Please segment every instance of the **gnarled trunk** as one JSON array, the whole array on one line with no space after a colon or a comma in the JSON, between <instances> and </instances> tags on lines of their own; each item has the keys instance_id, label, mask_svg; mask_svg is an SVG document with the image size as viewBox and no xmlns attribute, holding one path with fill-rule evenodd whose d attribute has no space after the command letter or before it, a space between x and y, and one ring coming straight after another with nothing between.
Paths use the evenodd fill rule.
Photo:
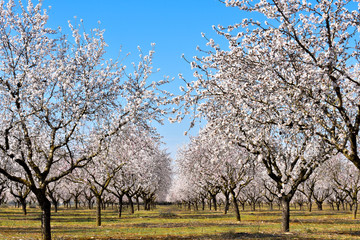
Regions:
<instances>
[{"instance_id":1,"label":"gnarled trunk","mask_svg":"<svg viewBox=\"0 0 360 240\"><path fill-rule=\"evenodd\" d=\"M122 214L123 200L123 196L119 196L118 199L118 206L119 204L118 209L118 216L120 219Z\"/></svg>"},{"instance_id":2,"label":"gnarled trunk","mask_svg":"<svg viewBox=\"0 0 360 240\"><path fill-rule=\"evenodd\" d=\"M132 197L128 195L126 195L128 199L130 207L130 213L133 214L134 214L135 210L134 209L134 205L132 199Z\"/></svg>"},{"instance_id":3,"label":"gnarled trunk","mask_svg":"<svg viewBox=\"0 0 360 240\"><path fill-rule=\"evenodd\" d=\"M74 198L75 205L75 209L78 209L79 204L79 200L77 195L75 195Z\"/></svg>"},{"instance_id":4,"label":"gnarled trunk","mask_svg":"<svg viewBox=\"0 0 360 240\"><path fill-rule=\"evenodd\" d=\"M58 201L53 201L54 208L54 212L57 213L58 211Z\"/></svg>"},{"instance_id":5,"label":"gnarled trunk","mask_svg":"<svg viewBox=\"0 0 360 240\"><path fill-rule=\"evenodd\" d=\"M96 211L96 226L101 226L101 206L102 208L101 203L102 203L101 196L96 196L96 204L97 202Z\"/></svg>"},{"instance_id":6,"label":"gnarled trunk","mask_svg":"<svg viewBox=\"0 0 360 240\"><path fill-rule=\"evenodd\" d=\"M311 212L312 212L312 203L311 199L308 203L308 211Z\"/></svg>"},{"instance_id":7,"label":"gnarled trunk","mask_svg":"<svg viewBox=\"0 0 360 240\"><path fill-rule=\"evenodd\" d=\"M355 200L353 210L353 219L356 219L357 217L358 204Z\"/></svg>"},{"instance_id":8,"label":"gnarled trunk","mask_svg":"<svg viewBox=\"0 0 360 240\"><path fill-rule=\"evenodd\" d=\"M134 198L136 199L137 209L139 212L140 210L140 204L139 197Z\"/></svg>"},{"instance_id":9,"label":"gnarled trunk","mask_svg":"<svg viewBox=\"0 0 360 240\"><path fill-rule=\"evenodd\" d=\"M240 212L238 204L235 193L233 192L231 192L233 202L234 206L234 209L236 216L237 221L241 221Z\"/></svg>"},{"instance_id":10,"label":"gnarled trunk","mask_svg":"<svg viewBox=\"0 0 360 240\"><path fill-rule=\"evenodd\" d=\"M43 189L36 189L33 191L37 198L39 205L41 209L41 226L42 240L51 240L51 224L50 226L51 218L51 204L49 200L47 199L46 195L46 191Z\"/></svg>"},{"instance_id":11,"label":"gnarled trunk","mask_svg":"<svg viewBox=\"0 0 360 240\"><path fill-rule=\"evenodd\" d=\"M286 197L281 197L280 200L282 208L282 231L285 232L289 232L290 218L290 200Z\"/></svg>"},{"instance_id":12,"label":"gnarled trunk","mask_svg":"<svg viewBox=\"0 0 360 240\"><path fill-rule=\"evenodd\" d=\"M323 209L322 204L323 206L323 202L321 201L316 201L316 205L317 203L318 210L322 211Z\"/></svg>"},{"instance_id":13,"label":"gnarled trunk","mask_svg":"<svg viewBox=\"0 0 360 240\"><path fill-rule=\"evenodd\" d=\"M225 199L224 214L228 214L226 213L228 212L230 203L229 198L229 193L224 193Z\"/></svg>"},{"instance_id":14,"label":"gnarled trunk","mask_svg":"<svg viewBox=\"0 0 360 240\"><path fill-rule=\"evenodd\" d=\"M213 201L214 211L217 211L217 204L216 195L211 195L212 203Z\"/></svg>"},{"instance_id":15,"label":"gnarled trunk","mask_svg":"<svg viewBox=\"0 0 360 240\"><path fill-rule=\"evenodd\" d=\"M25 199L21 199L20 201L22 206L23 214L26 215L27 215L27 204Z\"/></svg>"}]
</instances>

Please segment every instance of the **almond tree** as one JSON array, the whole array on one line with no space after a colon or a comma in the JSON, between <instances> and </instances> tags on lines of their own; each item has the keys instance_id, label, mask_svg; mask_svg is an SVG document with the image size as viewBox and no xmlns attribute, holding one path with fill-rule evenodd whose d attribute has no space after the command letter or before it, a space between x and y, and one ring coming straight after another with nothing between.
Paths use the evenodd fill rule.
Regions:
<instances>
[{"instance_id":1,"label":"almond tree","mask_svg":"<svg viewBox=\"0 0 360 240\"><path fill-rule=\"evenodd\" d=\"M249 1L228 0L224 2L229 6L237 7L244 12L257 14L267 20L259 21L245 18L242 23L229 26L228 30L231 31L235 28L246 28L250 29L249 33L242 31L236 34L231 34L221 31L226 28L219 27L221 32L229 41L232 51L240 57L247 56L253 56L253 61L248 64L263 64L263 75L268 77L277 86L282 86L292 93L296 97L293 102L294 108L304 114L306 120L293 118L292 123L298 122L304 128L312 128L315 124L316 128L315 133L339 151L360 170L359 146L360 110L360 82L359 78L360 70L360 47L359 43L360 17L358 1L343 0L333 1L268 0L255 2ZM236 46L241 40L241 47Z\"/></svg>"},{"instance_id":2,"label":"almond tree","mask_svg":"<svg viewBox=\"0 0 360 240\"><path fill-rule=\"evenodd\" d=\"M47 187L47 191L48 197L49 197L54 208L54 212L57 213L61 197L61 193L62 194L65 187L67 188L71 187L68 185L65 186L65 181L62 181L65 179L62 179L58 182L54 182L48 185Z\"/></svg>"},{"instance_id":3,"label":"almond tree","mask_svg":"<svg viewBox=\"0 0 360 240\"><path fill-rule=\"evenodd\" d=\"M123 157L121 169L118 170L107 190L113 194L118 199L119 205L119 218L121 216L123 197L127 196L130 206L130 211L132 215L135 211L133 201L133 197L139 193L141 189L141 173L148 171L146 164L148 155L152 153L155 150L153 141L157 141L156 138L152 138L151 134L145 130L140 128L133 128L128 131L127 135L119 139L118 146L118 157ZM151 184L151 178L146 180Z\"/></svg>"},{"instance_id":4,"label":"almond tree","mask_svg":"<svg viewBox=\"0 0 360 240\"><path fill-rule=\"evenodd\" d=\"M269 210L272 211L273 209L273 204L277 197L277 195L273 193L277 192L276 191L276 186L273 182L269 182L261 178L264 190L263 197L269 206Z\"/></svg>"},{"instance_id":5,"label":"almond tree","mask_svg":"<svg viewBox=\"0 0 360 240\"><path fill-rule=\"evenodd\" d=\"M9 184L8 188L10 191L10 193L22 207L23 213L25 215L27 215L27 198L30 193L30 189L25 185L17 182L9 182Z\"/></svg>"},{"instance_id":6,"label":"almond tree","mask_svg":"<svg viewBox=\"0 0 360 240\"><path fill-rule=\"evenodd\" d=\"M217 201L216 196L221 192L221 188L218 177L217 172L219 164L215 161L211 146L207 144L202 145L201 136L193 138L190 143L179 150L178 155L176 160L179 167L179 171L181 176L185 176L190 184L194 184L195 189L202 189L206 194L209 199L209 205L210 211L213 205L216 212L217 210ZM196 190L193 194L189 194L190 198L189 199L197 199Z\"/></svg>"},{"instance_id":7,"label":"almond tree","mask_svg":"<svg viewBox=\"0 0 360 240\"><path fill-rule=\"evenodd\" d=\"M240 213L237 200L237 197L242 189L250 183L254 176L254 169L255 167L250 155L236 146L229 144L224 139L214 137L208 134L207 129L206 128L201 131L197 137L192 138L191 142L182 149L177 160L180 170L184 176L188 174L188 178L194 178L194 183L198 188L206 191L216 207L216 196L220 191L224 194L225 202L225 214L230 203L230 195L233 203L237 221L240 221Z\"/></svg>"},{"instance_id":8,"label":"almond tree","mask_svg":"<svg viewBox=\"0 0 360 240\"><path fill-rule=\"evenodd\" d=\"M255 211L256 209L256 204L260 203L262 200L263 194L262 196L263 189L261 188L262 186L259 181L256 181L257 179L253 181L251 181L251 182L244 190L243 192L248 202L251 207L251 211Z\"/></svg>"},{"instance_id":9,"label":"almond tree","mask_svg":"<svg viewBox=\"0 0 360 240\"><path fill-rule=\"evenodd\" d=\"M94 161L92 161L83 168L79 169L75 171L71 174L71 180L77 185L82 187L87 186L90 190L94 196L96 201L96 226L101 226L101 211L103 203L103 197L109 187L111 182L116 175L121 169L125 163L128 159L130 154L130 146L126 145L128 138L128 128L125 132L124 129L121 135L115 135L111 138L107 140L103 147L104 148L99 155L95 156ZM84 191L81 189L77 192L81 193Z\"/></svg>"},{"instance_id":10,"label":"almond tree","mask_svg":"<svg viewBox=\"0 0 360 240\"><path fill-rule=\"evenodd\" d=\"M343 192L345 196L349 199L350 210L354 211L353 212L353 219L356 219L357 215L359 197L360 187L360 174L358 169L347 161L341 158L333 159L333 165L329 172L330 175L333 182L334 187L338 193L338 191Z\"/></svg>"},{"instance_id":11,"label":"almond tree","mask_svg":"<svg viewBox=\"0 0 360 240\"><path fill-rule=\"evenodd\" d=\"M191 210L191 205L200 199L202 203L202 209L205 210L205 201L208 196L207 192L203 189L199 188L192 179L188 178L191 176L184 174L186 173L182 171L178 171L174 177L169 193L167 197L167 201L171 202L176 203L180 206L187 206L187 210Z\"/></svg>"},{"instance_id":12,"label":"almond tree","mask_svg":"<svg viewBox=\"0 0 360 240\"><path fill-rule=\"evenodd\" d=\"M303 207L306 202L306 200L305 196L298 191L293 198L293 202L295 206L295 209L298 204L299 207L301 212L302 209L303 211Z\"/></svg>"},{"instance_id":13,"label":"almond tree","mask_svg":"<svg viewBox=\"0 0 360 240\"><path fill-rule=\"evenodd\" d=\"M118 201L118 217L121 218L122 214L123 202L123 198L125 194L127 181L125 181L125 179L121 177L119 177L121 174L122 170L121 168L117 175L113 180L111 184L108 189L108 191L116 197ZM89 206L91 206L91 203L89 203Z\"/></svg>"},{"instance_id":14,"label":"almond tree","mask_svg":"<svg viewBox=\"0 0 360 240\"><path fill-rule=\"evenodd\" d=\"M214 40L207 38L209 49L201 50L203 56L197 56L191 65L194 70L195 81L187 83L182 89L184 94L173 99L175 103L180 103L178 115L174 120L181 120L185 114L193 114L194 119L206 119L215 136L221 134L231 142L242 147L258 157L267 171L268 176L276 185L276 193L283 207L282 231L289 231L289 204L299 185L307 179L317 167L334 153L333 148L346 154L356 162L357 149L356 142L359 132L360 117L358 82L357 46L353 37L356 33L358 24L352 19L359 19L356 11L350 13L344 6L346 2L319 1L314 7L306 1L293 0L289 1L258 1L226 1L226 5L239 7L241 11L256 12L265 16L264 22L244 18L243 22L225 27L219 26L215 29L218 34L225 37L229 44L225 49ZM353 57L348 50L346 37L350 38ZM332 47L337 41L338 45Z\"/></svg>"},{"instance_id":15,"label":"almond tree","mask_svg":"<svg viewBox=\"0 0 360 240\"><path fill-rule=\"evenodd\" d=\"M0 1L0 67L1 71L0 78L0 150L1 158L0 173L12 181L26 185L35 195L42 211L41 224L42 239L51 240L50 215L50 203L46 191L48 185L70 174L73 170L84 166L101 152L103 143L109 137L117 133L129 122L147 125L149 119L159 120L163 98L155 89L165 81L148 83L148 79L152 72L151 62L154 51L150 51L148 55L140 53L139 65L134 64L133 72L128 71L117 61L104 59L106 48L102 30L96 29L86 34L81 26L74 26L69 22L70 35L63 34L60 29L51 29L46 26L48 15L42 8L42 1L34 5L31 0L24 6L20 0L16 6L13 0Z\"/></svg>"},{"instance_id":16,"label":"almond tree","mask_svg":"<svg viewBox=\"0 0 360 240\"><path fill-rule=\"evenodd\" d=\"M324 187L320 185L320 186L317 187L313 194L313 198L314 198L316 205L317 203L318 210L323 210L323 203L330 197L332 193L330 188L328 186L324 188Z\"/></svg>"},{"instance_id":17,"label":"almond tree","mask_svg":"<svg viewBox=\"0 0 360 240\"><path fill-rule=\"evenodd\" d=\"M160 149L160 140L155 134L155 136L141 129L138 133L133 134L133 144L130 148L129 157L122 168L115 177L112 186L111 191L118 199L120 202L122 196L126 195L131 206L131 213L134 213L134 208L132 199L135 198L139 211L140 204L139 199L141 196L145 210L150 210L151 204L153 204L155 200L160 201L164 201L171 183L171 159L166 151Z\"/></svg>"},{"instance_id":18,"label":"almond tree","mask_svg":"<svg viewBox=\"0 0 360 240\"><path fill-rule=\"evenodd\" d=\"M298 190L306 197L307 201L308 209L310 213L312 210L312 202L313 196L315 189L315 185L317 180L316 178L312 176L302 184L300 188Z\"/></svg>"},{"instance_id":19,"label":"almond tree","mask_svg":"<svg viewBox=\"0 0 360 240\"><path fill-rule=\"evenodd\" d=\"M318 207L318 210L322 210L322 206L325 201L332 195L332 182L331 173L332 165L334 165L334 160L335 156L323 164L315 170L311 177L304 182L298 190L306 197L309 211L310 213L312 210L312 201L314 200Z\"/></svg>"},{"instance_id":20,"label":"almond tree","mask_svg":"<svg viewBox=\"0 0 360 240\"><path fill-rule=\"evenodd\" d=\"M140 186L139 191L139 196L141 196L144 206L144 210L151 210L151 208L157 200L158 202L164 201L169 189L171 185L171 176L172 172L170 167L171 161L169 154L166 151L158 149L159 145L155 145L152 151L142 156L142 160L141 172L138 172L137 177ZM138 208L139 206L139 202L137 198Z\"/></svg>"},{"instance_id":21,"label":"almond tree","mask_svg":"<svg viewBox=\"0 0 360 240\"><path fill-rule=\"evenodd\" d=\"M292 104L294 95L283 88L273 86L266 75L262 75L262 68L242 63L244 59L231 52L221 51L214 45L214 52L209 53L210 57L204 57L199 64L193 63L201 70L205 69L203 73L194 73L199 79L192 84L188 84L184 95L177 98L186 101L184 108L187 112L192 106L196 106L196 117L204 117L208 122L208 131L212 132L212 138L220 135L229 142L246 150L261 162L270 180L276 184L276 194L281 202L283 210L283 216L282 227L283 231L289 231L289 221L290 211L289 204L299 185L307 179L320 163L328 159L332 151L321 138L316 135L314 128L303 128L300 124L292 123L292 119L307 119L301 112L295 112ZM248 62L256 61L249 58ZM259 81L263 78L264 82Z\"/></svg>"},{"instance_id":22,"label":"almond tree","mask_svg":"<svg viewBox=\"0 0 360 240\"><path fill-rule=\"evenodd\" d=\"M91 190L86 188L83 192L84 200L86 202L85 206L87 204L88 209L92 209L92 207L94 202L93 198L94 200L94 195L91 191Z\"/></svg>"}]
</instances>

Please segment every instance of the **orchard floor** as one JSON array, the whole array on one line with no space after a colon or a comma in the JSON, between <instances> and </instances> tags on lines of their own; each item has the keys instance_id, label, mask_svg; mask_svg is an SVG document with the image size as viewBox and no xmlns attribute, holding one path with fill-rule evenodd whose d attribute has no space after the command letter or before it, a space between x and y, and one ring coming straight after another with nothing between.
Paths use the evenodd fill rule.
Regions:
<instances>
[{"instance_id":1,"label":"orchard floor","mask_svg":"<svg viewBox=\"0 0 360 240\"><path fill-rule=\"evenodd\" d=\"M247 239L360 239L360 220L353 220L350 211L334 211L328 210L308 212L291 209L291 216L290 233L284 234L280 232L281 220L281 213L275 210L271 211L263 210L254 212L247 210L241 212L242 222L236 222L233 213L225 215L221 212L205 211L188 211L172 206L159 206L154 211L139 211L130 216L126 211L120 220L117 216L116 209L108 209L103 212L103 223L101 227L95 227L95 210L79 209L68 209L60 208L59 212L52 215L52 232L54 240L119 239ZM21 210L13 207L0 207L0 240L15 239L40 239L40 211L36 208L30 208L27 216L22 215Z\"/></svg>"}]
</instances>

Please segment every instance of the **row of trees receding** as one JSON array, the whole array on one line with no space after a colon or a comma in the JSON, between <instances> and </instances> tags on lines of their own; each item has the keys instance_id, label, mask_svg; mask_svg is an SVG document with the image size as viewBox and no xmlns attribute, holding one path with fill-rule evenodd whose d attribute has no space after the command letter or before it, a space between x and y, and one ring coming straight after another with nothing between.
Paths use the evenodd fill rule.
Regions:
<instances>
[{"instance_id":1,"label":"row of trees receding","mask_svg":"<svg viewBox=\"0 0 360 240\"><path fill-rule=\"evenodd\" d=\"M207 124L202 133L179 153L180 174L191 177L198 189L186 189L200 195L204 192L215 202L220 191L236 205L241 192L250 186L260 171L266 181L263 187L277 197L283 209L283 231L289 231L290 203L304 184L312 185L310 178L326 163L335 166L331 159L340 154L360 169L359 142L360 116L360 49L359 42L360 20L359 7L352 1L263 0L259 1L225 0L224 5L239 8L241 12L259 19L245 18L242 22L225 27L214 27L215 31L229 43L225 47L206 37L208 47L190 63L196 80L187 82L182 95L173 98L173 103L179 105L175 120L179 121L191 113L194 125L197 119L205 119ZM27 187L34 194L42 211L42 234L44 240L51 240L50 216L51 194L59 181L69 178L88 187L100 205L106 189L128 165L131 157L140 155L140 165L152 165L155 159L166 159L166 154L148 154L157 146L156 134L150 125L150 121L160 121L165 112L162 106L169 103L169 95L158 88L168 80L151 81L153 50L146 54L140 53L140 60L130 71L118 61L105 59L106 44L100 28L86 34L81 27L69 23L70 35L63 34L61 30L46 27L48 16L41 3L35 4L30 0L25 7L20 0L17 7L13 0L0 3L0 161L0 174L11 181ZM128 176L126 183L118 182L119 186L131 185L138 175ZM187 175L188 171L200 171L200 175ZM222 176L213 171L221 168ZM134 141L134 134L142 138ZM346 161L339 161L345 168ZM254 187L251 194L256 194Z\"/></svg>"},{"instance_id":2,"label":"row of trees receding","mask_svg":"<svg viewBox=\"0 0 360 240\"><path fill-rule=\"evenodd\" d=\"M54 212L56 213L60 204L64 207L68 208L72 206L76 209L81 206L91 209L96 205L97 213L97 226L101 226L101 209L108 205L117 206L119 219L122 214L123 204L127 204L132 215L135 210L135 204L137 205L137 209L140 210L140 204L144 205L144 210L149 210L157 202L165 200L167 191L170 186L171 179L170 159L167 153L158 149L154 145L149 148L144 148L144 146L137 146L139 142L144 143L143 141L131 142L136 144L127 145L120 140L122 146L115 144L117 151L120 150L122 154L118 152L114 155L116 159L108 157L95 161L99 164L94 168L93 163L89 163L86 167L80 169L55 183L49 185L47 189L47 196L51 202ZM27 213L27 208L28 204L35 205L37 201L35 196L26 185L21 184L2 179L0 190L0 204L14 204L22 208L25 216ZM125 152L128 156L124 157ZM131 147L131 151L127 148L129 147Z\"/></svg>"},{"instance_id":3,"label":"row of trees receding","mask_svg":"<svg viewBox=\"0 0 360 240\"><path fill-rule=\"evenodd\" d=\"M0 174L16 184L29 190L35 196L42 211L41 221L42 239L51 240L51 200L56 201L57 188L61 187L60 181L67 179L87 186L96 199L99 207L106 189L121 192L123 187L133 184L142 189L143 197L154 194L159 189L154 189L148 184L154 184L155 188L163 188L150 181L138 180L150 177L147 173L157 176L162 173L157 169L150 170L151 166L162 167L168 163L168 155L159 150L159 142L156 131L150 125L150 121L160 121L165 112L163 106L167 101L165 92L158 89L168 80L151 81L153 49L146 54L139 49L139 60L130 70L119 61L105 58L107 44L104 39L104 30L94 29L90 32L86 32L81 25L73 25L69 22L68 34L63 33L61 28L55 29L47 27L48 15L40 0L35 4L29 0L26 6L20 1L0 1L0 149ZM132 169L135 177L130 177L122 184L125 177L120 174L131 174ZM98 207L98 216L102 210ZM98 225L102 224L98 218ZM140 169L148 171L144 173Z\"/></svg>"},{"instance_id":4,"label":"row of trees receding","mask_svg":"<svg viewBox=\"0 0 360 240\"><path fill-rule=\"evenodd\" d=\"M275 193L282 206L283 212L282 231L289 231L289 204L302 184L313 175L317 168L337 154L340 154L360 169L359 145L360 109L360 47L359 43L360 17L358 4L354 1L341 0L337 1L267 0L255 1L225 0L226 6L238 8L245 18L239 23L227 26L218 26L214 28L221 41L204 36L208 47L200 50L200 56L194 57L195 61L189 62L194 70L195 81L184 80L187 84L182 88L183 94L174 98L173 102L178 104L178 114L174 121L183 119L187 114L193 114L193 124L199 119L206 119L205 136L199 136L200 142L205 142L211 149L213 144L204 139L219 139L220 148L206 158L210 161L227 161L228 157L218 155L223 151L230 153L224 146L232 145L231 149L239 148L232 158L241 159L233 168L234 179L241 175L241 169L246 169L245 159L249 159L252 166L258 161L271 186L263 186ZM185 156L189 152L198 156L202 144L191 143L185 152L180 154L181 160L187 161ZM205 188L214 189L208 177L208 183L201 183ZM244 178L234 183L240 187L248 181ZM235 185L230 184L227 190L222 189L217 191L230 191ZM231 181L218 177L215 182ZM225 47L224 40L229 44Z\"/></svg>"},{"instance_id":5,"label":"row of trees receding","mask_svg":"<svg viewBox=\"0 0 360 240\"><path fill-rule=\"evenodd\" d=\"M285 182L281 189L270 177L261 159L253 159L251 154L246 153L241 147L234 145L227 145L220 141L214 141L214 137L210 140L205 131L201 133L179 151L177 158L178 171L169 195L169 199L189 209L204 210L206 205L216 211L221 204L226 215L232 204L237 221L241 221L240 210L245 210L245 206L250 206L253 211L259 207L264 208L264 204L268 206L268 210L275 210L275 205L282 207L283 191L290 191L295 188L295 193L291 197L290 203L301 210L305 210L305 205L310 212L315 204L318 210L322 210L324 204L329 204L333 210L340 210L349 209L353 214L355 220L358 208L360 184L360 172L354 165L339 155L334 156L315 169L313 173L299 184L293 180ZM290 209L288 211L285 220L290 220Z\"/></svg>"}]
</instances>

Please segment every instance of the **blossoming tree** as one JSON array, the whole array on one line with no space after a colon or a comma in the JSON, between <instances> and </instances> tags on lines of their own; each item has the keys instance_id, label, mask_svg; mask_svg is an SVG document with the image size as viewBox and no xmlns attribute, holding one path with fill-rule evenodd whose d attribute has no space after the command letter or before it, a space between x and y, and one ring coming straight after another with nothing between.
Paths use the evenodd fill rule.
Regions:
<instances>
[{"instance_id":1,"label":"blossoming tree","mask_svg":"<svg viewBox=\"0 0 360 240\"><path fill-rule=\"evenodd\" d=\"M359 15L358 11L349 11L346 7L348 1L318 1L314 6L310 2L297 0L287 1L278 0L270 1L224 1L229 6L239 7L241 11L262 15L267 20L262 22L246 18L240 23L225 27L219 26L214 29L229 42L226 50L213 39L207 39L209 49L202 50L203 56L195 57L195 61L191 62L196 80L192 82L187 82L183 90L184 94L173 99L175 103L183 102L176 120L181 120L185 114L193 114L194 119L206 118L214 136L221 134L230 141L242 147L258 157L267 171L268 176L276 185L276 193L283 205L283 231L289 231L289 204L300 183L304 182L320 164L329 158L335 149L341 152L356 165L359 163L357 140L359 136L360 115L359 94L359 66L358 61L359 47L356 39L359 29Z\"/></svg>"},{"instance_id":2,"label":"blossoming tree","mask_svg":"<svg viewBox=\"0 0 360 240\"><path fill-rule=\"evenodd\" d=\"M1 158L0 173L13 181L26 185L35 195L42 210L41 225L43 239L51 240L50 217L50 202L46 193L47 186L70 174L73 170L84 166L101 152L103 142L109 137L119 132L126 123L132 122L146 125L149 119L159 120L163 98L156 92L157 87L166 81L149 83L148 79L152 72L152 58L154 51L150 51L148 55L140 54L139 62L131 73L117 61L103 59L106 48L102 30L95 29L88 33L82 31L80 26L74 26L69 23L70 35L63 35L60 29L51 29L46 26L48 15L42 7L42 1L34 5L31 0L24 6L20 0L17 6L13 0L0 2L0 72L0 150Z\"/></svg>"},{"instance_id":3,"label":"blossoming tree","mask_svg":"<svg viewBox=\"0 0 360 240\"><path fill-rule=\"evenodd\" d=\"M248 29L249 33L243 31L236 34L225 33L220 26L220 33L229 40L232 55L244 58L253 57L248 64L262 66L263 80L259 77L260 82L268 81L273 86L282 86L295 96L293 103L295 111L303 112L305 119L294 119L293 122L298 122L304 128L312 128L316 126L316 134L339 151L360 170L359 144L360 112L360 77L359 51L360 13L356 1L300 1L296 0L286 1L279 0L267 1L260 1L254 4L249 1L228 0L224 2L229 6L237 7L244 12L260 14L266 21L257 21L250 19L244 19L242 23L231 26L227 29L231 31L238 27Z\"/></svg>"},{"instance_id":4,"label":"blossoming tree","mask_svg":"<svg viewBox=\"0 0 360 240\"><path fill-rule=\"evenodd\" d=\"M203 191L207 193L212 201L216 211L216 196L221 192L223 193L225 202L225 214L227 213L230 203L230 196L233 203L237 221L241 221L237 197L244 187L250 183L254 177L254 168L256 164L251 160L252 156L237 146L227 143L226 139L219 137L215 137L209 134L206 128L201 131L197 137L192 138L190 143L183 147L179 153L177 159L177 163L179 167L179 176L183 176L192 182L192 184L198 188L196 192L200 193Z\"/></svg>"}]
</instances>

